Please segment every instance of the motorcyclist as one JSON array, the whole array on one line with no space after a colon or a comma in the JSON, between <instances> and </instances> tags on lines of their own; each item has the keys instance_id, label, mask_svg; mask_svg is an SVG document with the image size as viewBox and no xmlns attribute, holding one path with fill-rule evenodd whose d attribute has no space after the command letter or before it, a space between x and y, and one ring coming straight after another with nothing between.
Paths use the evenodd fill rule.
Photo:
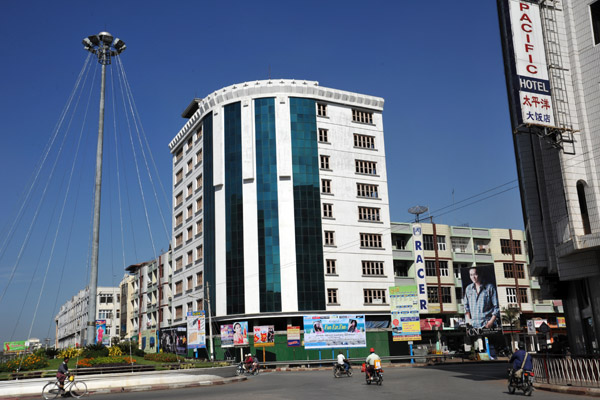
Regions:
<instances>
[{"instance_id":1,"label":"motorcyclist","mask_svg":"<svg viewBox=\"0 0 600 400\"><path fill-rule=\"evenodd\" d=\"M251 353L247 353L246 356L244 363L244 368L248 371L252 371L252 369L254 361Z\"/></svg>"},{"instance_id":2,"label":"motorcyclist","mask_svg":"<svg viewBox=\"0 0 600 400\"><path fill-rule=\"evenodd\" d=\"M515 371L520 370L522 367L524 371L533 371L533 365L531 356L524 349L524 344L520 343L517 350L510 358L509 363L512 363L511 377L514 377ZM525 363L522 362L525 360Z\"/></svg>"},{"instance_id":3,"label":"motorcyclist","mask_svg":"<svg viewBox=\"0 0 600 400\"><path fill-rule=\"evenodd\" d=\"M337 357L337 364L339 365L343 365L344 367L345 372L347 373L350 367L349 361L344 356L342 351L339 351L339 353Z\"/></svg>"},{"instance_id":4,"label":"motorcyclist","mask_svg":"<svg viewBox=\"0 0 600 400\"><path fill-rule=\"evenodd\" d=\"M375 369L375 365L380 363L380 358L375 352L374 348L370 348L370 354L366 359L365 364L366 362L366 369L367 379L371 380L372 379L372 375Z\"/></svg>"}]
</instances>

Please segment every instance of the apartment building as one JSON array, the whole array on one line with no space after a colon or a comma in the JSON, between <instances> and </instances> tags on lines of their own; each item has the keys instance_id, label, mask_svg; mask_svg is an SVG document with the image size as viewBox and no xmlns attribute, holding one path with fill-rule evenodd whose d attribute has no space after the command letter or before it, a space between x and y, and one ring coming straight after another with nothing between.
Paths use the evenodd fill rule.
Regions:
<instances>
[{"instance_id":1,"label":"apartment building","mask_svg":"<svg viewBox=\"0 0 600 400\"><path fill-rule=\"evenodd\" d=\"M303 314L314 312L361 312L372 318L386 319L389 314L388 289L394 284L382 116L383 99L324 87L313 81L266 80L238 84L220 89L202 99L194 99L182 115L188 120L169 145L173 158L173 325L184 323L187 312L201 310L209 287L212 311L217 321L250 320L257 325L262 319L282 330L289 323L299 323Z\"/></svg>"}]
</instances>

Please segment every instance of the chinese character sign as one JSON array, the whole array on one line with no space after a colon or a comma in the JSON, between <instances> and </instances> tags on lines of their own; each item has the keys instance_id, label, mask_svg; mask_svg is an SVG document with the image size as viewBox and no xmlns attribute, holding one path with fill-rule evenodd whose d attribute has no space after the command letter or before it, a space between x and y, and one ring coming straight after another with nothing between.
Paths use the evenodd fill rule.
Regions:
<instances>
[{"instance_id":1,"label":"chinese character sign","mask_svg":"<svg viewBox=\"0 0 600 400\"><path fill-rule=\"evenodd\" d=\"M510 25L512 32L512 48L515 61L517 80L514 84L519 96L522 123L527 124L555 127L553 109L548 72L539 6L529 2L514 0L509 0Z\"/></svg>"},{"instance_id":2,"label":"chinese character sign","mask_svg":"<svg viewBox=\"0 0 600 400\"><path fill-rule=\"evenodd\" d=\"M406 285L404 286L398 286L390 287L390 297L393 341L404 341L421 340L421 333L420 326L418 290L416 285Z\"/></svg>"}]
</instances>

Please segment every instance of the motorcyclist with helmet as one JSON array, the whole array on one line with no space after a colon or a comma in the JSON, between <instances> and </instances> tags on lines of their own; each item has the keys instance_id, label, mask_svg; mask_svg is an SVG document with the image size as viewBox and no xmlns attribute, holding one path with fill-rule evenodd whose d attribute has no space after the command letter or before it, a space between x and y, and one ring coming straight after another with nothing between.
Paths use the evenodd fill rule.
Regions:
<instances>
[{"instance_id":1,"label":"motorcyclist with helmet","mask_svg":"<svg viewBox=\"0 0 600 400\"><path fill-rule=\"evenodd\" d=\"M366 365L366 369L367 379L372 380L372 375L375 369L376 363L379 364L380 362L380 358L375 352L374 348L370 348L370 353L365 362Z\"/></svg>"}]
</instances>

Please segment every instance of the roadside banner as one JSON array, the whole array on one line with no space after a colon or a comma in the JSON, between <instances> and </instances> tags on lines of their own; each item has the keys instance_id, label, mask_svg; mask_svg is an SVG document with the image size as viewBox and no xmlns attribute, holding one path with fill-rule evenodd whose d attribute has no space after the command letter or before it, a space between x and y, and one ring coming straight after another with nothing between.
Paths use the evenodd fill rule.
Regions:
<instances>
[{"instance_id":1,"label":"roadside banner","mask_svg":"<svg viewBox=\"0 0 600 400\"><path fill-rule=\"evenodd\" d=\"M150 330L145 330L141 332L141 349L146 353L158 353L158 329L148 329Z\"/></svg>"},{"instance_id":2,"label":"roadside banner","mask_svg":"<svg viewBox=\"0 0 600 400\"><path fill-rule=\"evenodd\" d=\"M28 343L25 341L13 341L11 342L4 342L4 346L3 347L4 353L13 353L21 351L24 351L28 349Z\"/></svg>"},{"instance_id":3,"label":"roadside banner","mask_svg":"<svg viewBox=\"0 0 600 400\"><path fill-rule=\"evenodd\" d=\"M304 327L304 349L344 348L355 347L366 347L366 337L365 318L364 314L360 315L308 315L303 317Z\"/></svg>"},{"instance_id":4,"label":"roadside banner","mask_svg":"<svg viewBox=\"0 0 600 400\"><path fill-rule=\"evenodd\" d=\"M248 346L248 321L238 321L233 324L233 342L234 346L239 347Z\"/></svg>"},{"instance_id":5,"label":"roadside banner","mask_svg":"<svg viewBox=\"0 0 600 400\"><path fill-rule=\"evenodd\" d=\"M202 311L187 312L187 335L188 339L187 343L188 349L206 348L205 339L205 313L202 309Z\"/></svg>"},{"instance_id":6,"label":"roadside banner","mask_svg":"<svg viewBox=\"0 0 600 400\"><path fill-rule=\"evenodd\" d=\"M421 333L419 311L419 302L418 289L417 285L391 286L389 291L390 295L392 334L393 341L416 341L421 340Z\"/></svg>"},{"instance_id":7,"label":"roadside banner","mask_svg":"<svg viewBox=\"0 0 600 400\"><path fill-rule=\"evenodd\" d=\"M288 326L287 329L287 343L288 347L297 347L301 346L300 326Z\"/></svg>"},{"instance_id":8,"label":"roadside banner","mask_svg":"<svg viewBox=\"0 0 600 400\"><path fill-rule=\"evenodd\" d=\"M103 344L104 337L106 330L106 320L96 320L96 334L95 343L98 344Z\"/></svg>"},{"instance_id":9,"label":"roadside banner","mask_svg":"<svg viewBox=\"0 0 600 400\"><path fill-rule=\"evenodd\" d=\"M529 319L531 320L527 320L527 331L528 335L536 335L536 327L534 321L534 320Z\"/></svg>"},{"instance_id":10,"label":"roadside banner","mask_svg":"<svg viewBox=\"0 0 600 400\"><path fill-rule=\"evenodd\" d=\"M221 344L221 348L227 348L232 347L234 346L233 341L233 324L227 324L225 325L221 325L220 328Z\"/></svg>"},{"instance_id":11,"label":"roadside banner","mask_svg":"<svg viewBox=\"0 0 600 400\"><path fill-rule=\"evenodd\" d=\"M186 336L187 325L182 325L184 326L172 327L160 329L160 346L163 352L168 353L173 353L181 355L187 355L187 334Z\"/></svg>"},{"instance_id":12,"label":"roadside banner","mask_svg":"<svg viewBox=\"0 0 600 400\"><path fill-rule=\"evenodd\" d=\"M253 331L254 329L254 347L270 347L275 345L274 340L274 328L273 324L268 326L254 326Z\"/></svg>"},{"instance_id":13,"label":"roadside banner","mask_svg":"<svg viewBox=\"0 0 600 400\"><path fill-rule=\"evenodd\" d=\"M502 325L500 317L500 311L497 293L494 265L491 264L487 265L479 265L475 267L465 267L461 269L461 279L463 287L463 302L465 313L465 317L467 325L466 329L468 336L484 336L502 332Z\"/></svg>"}]
</instances>

